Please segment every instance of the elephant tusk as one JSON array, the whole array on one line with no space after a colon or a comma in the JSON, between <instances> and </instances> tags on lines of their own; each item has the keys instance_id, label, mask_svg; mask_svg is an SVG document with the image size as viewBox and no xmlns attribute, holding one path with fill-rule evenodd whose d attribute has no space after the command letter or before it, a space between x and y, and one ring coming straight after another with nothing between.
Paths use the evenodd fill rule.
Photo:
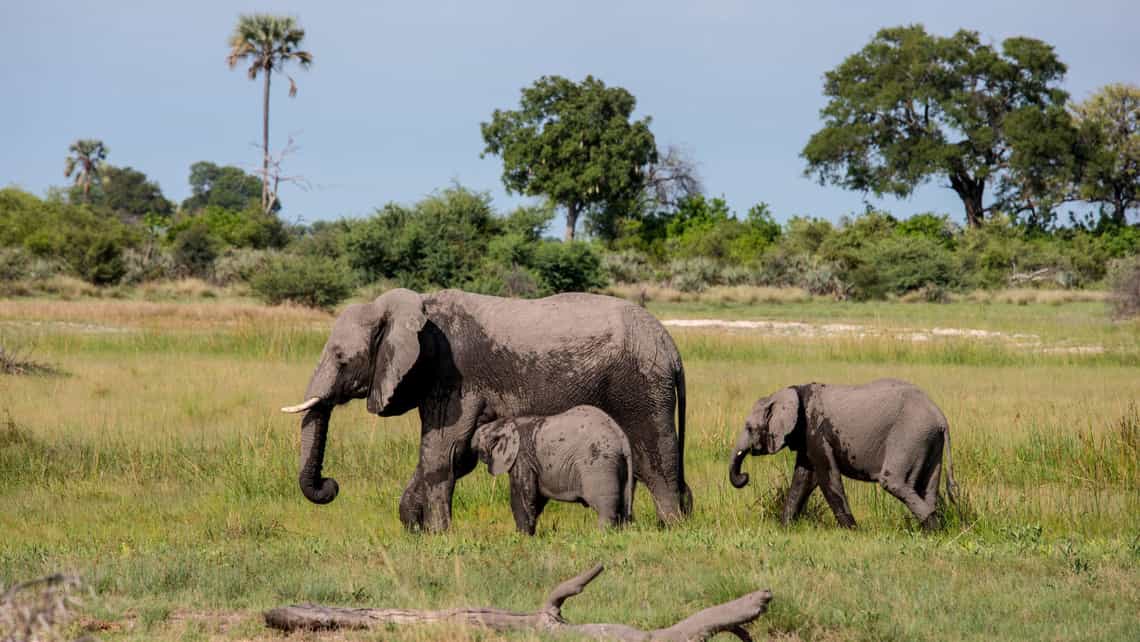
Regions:
<instances>
[{"instance_id":1,"label":"elephant tusk","mask_svg":"<svg viewBox=\"0 0 1140 642\"><path fill-rule=\"evenodd\" d=\"M282 407L281 410L282 412L294 414L306 411L317 405L320 401L320 397L313 397L298 405Z\"/></svg>"}]
</instances>

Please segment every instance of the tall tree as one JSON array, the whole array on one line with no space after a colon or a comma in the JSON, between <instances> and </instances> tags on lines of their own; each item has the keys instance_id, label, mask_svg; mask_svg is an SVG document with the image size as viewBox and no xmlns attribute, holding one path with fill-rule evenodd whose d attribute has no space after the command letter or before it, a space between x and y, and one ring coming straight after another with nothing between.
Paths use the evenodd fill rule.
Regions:
<instances>
[{"instance_id":1,"label":"tall tree","mask_svg":"<svg viewBox=\"0 0 1140 642\"><path fill-rule=\"evenodd\" d=\"M108 164L103 170L101 193L95 203L106 206L124 220L135 223L141 221L149 214L165 219L173 213L173 204L165 198L158 184L150 179L142 172L129 167L116 167Z\"/></svg>"},{"instance_id":2,"label":"tall tree","mask_svg":"<svg viewBox=\"0 0 1140 642\"><path fill-rule=\"evenodd\" d=\"M703 188L696 163L689 155L677 146L671 145L657 150L657 159L643 168L644 188L628 200L613 201L592 209L587 220L588 228L595 237L607 242L615 241L621 234L648 224L652 226L655 219L672 216L684 201L703 193Z\"/></svg>"},{"instance_id":3,"label":"tall tree","mask_svg":"<svg viewBox=\"0 0 1140 642\"><path fill-rule=\"evenodd\" d=\"M501 156L504 165L502 178L507 190L530 195L544 195L566 210L566 241L574 240L576 222L581 212L634 198L645 186L644 168L657 160L656 144L649 129L650 117L631 121L637 100L623 88L606 86L602 81L588 75L580 84L558 76L544 76L523 90L519 110L494 110L491 121L480 124L486 146L483 153Z\"/></svg>"},{"instance_id":4,"label":"tall tree","mask_svg":"<svg viewBox=\"0 0 1140 642\"><path fill-rule=\"evenodd\" d=\"M962 30L947 38L929 34L919 25L881 29L868 45L825 74L824 93L829 99L821 114L825 126L813 135L801 153L807 162L806 174L849 189L906 197L933 177L944 177L962 201L969 226L979 227L990 209L1021 209L1041 191L1057 175L1071 170L1070 144L1074 136L1064 106L1067 95L1059 86L1066 70L1050 45L1032 38L1014 37L1003 41L1000 52L981 41L977 32ZM997 197L989 206L984 201L986 187L994 184Z\"/></svg>"},{"instance_id":5,"label":"tall tree","mask_svg":"<svg viewBox=\"0 0 1140 642\"><path fill-rule=\"evenodd\" d=\"M1126 225L1126 212L1140 208L1140 87L1128 84L1110 84L1100 89L1086 100L1073 106L1082 140L1088 152L1078 186L1078 198L1112 207L1111 220L1118 225Z\"/></svg>"},{"instance_id":6,"label":"tall tree","mask_svg":"<svg viewBox=\"0 0 1140 642\"><path fill-rule=\"evenodd\" d=\"M238 22L230 38L230 52L226 59L231 70L241 62L249 62L248 77L253 81L261 72L264 82L263 95L262 152L262 209L267 213L270 209L269 179L270 173L269 128L270 81L273 71L281 71L286 63L294 61L306 70L311 64L313 58L310 52L299 49L306 33L292 17L266 14L240 15ZM290 84L289 95L295 97L297 89L292 77L287 75Z\"/></svg>"},{"instance_id":7,"label":"tall tree","mask_svg":"<svg viewBox=\"0 0 1140 642\"><path fill-rule=\"evenodd\" d=\"M74 174L75 184L82 187L83 199L85 203L89 202L90 189L92 182L98 180L104 162L109 151L102 141L95 139L79 139L69 146L69 155L65 162L65 177L71 178Z\"/></svg>"},{"instance_id":8,"label":"tall tree","mask_svg":"<svg viewBox=\"0 0 1140 642\"><path fill-rule=\"evenodd\" d=\"M189 182L191 189L191 196L182 202L182 209L193 213L211 205L234 211L244 210L256 202L263 189L263 183L258 177L248 174L239 167L229 166L220 166L208 161L201 161L193 164L190 169ZM279 201L275 201L271 209L276 210L279 206Z\"/></svg>"}]
</instances>

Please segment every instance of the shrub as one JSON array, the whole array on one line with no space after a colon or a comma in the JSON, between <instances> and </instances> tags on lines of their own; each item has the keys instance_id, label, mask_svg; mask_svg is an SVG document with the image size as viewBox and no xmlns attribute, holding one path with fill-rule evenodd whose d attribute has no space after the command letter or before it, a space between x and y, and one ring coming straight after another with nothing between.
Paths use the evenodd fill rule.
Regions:
<instances>
[{"instance_id":1,"label":"shrub","mask_svg":"<svg viewBox=\"0 0 1140 642\"><path fill-rule=\"evenodd\" d=\"M924 237L934 240L948 250L953 250L955 246L955 236L960 230L945 214L939 215L932 213L921 213L899 222L895 228L895 233L899 235Z\"/></svg>"},{"instance_id":2,"label":"shrub","mask_svg":"<svg viewBox=\"0 0 1140 642\"><path fill-rule=\"evenodd\" d=\"M125 272L122 281L128 284L137 284L145 282L166 279L174 275L175 269L173 258L170 254L155 247L151 247L145 250L129 249L123 253Z\"/></svg>"},{"instance_id":3,"label":"shrub","mask_svg":"<svg viewBox=\"0 0 1140 642\"><path fill-rule=\"evenodd\" d=\"M178 232L173 244L173 260L176 268L181 276L192 276L204 278L209 276L213 268L213 264L218 255L221 243L210 231L204 223L198 222Z\"/></svg>"},{"instance_id":4,"label":"shrub","mask_svg":"<svg viewBox=\"0 0 1140 642\"><path fill-rule=\"evenodd\" d=\"M1109 279L1113 293L1113 311L1115 316L1119 318L1127 318L1140 316L1140 256L1134 256L1129 258L1116 260L1111 267Z\"/></svg>"},{"instance_id":5,"label":"shrub","mask_svg":"<svg viewBox=\"0 0 1140 642\"><path fill-rule=\"evenodd\" d=\"M227 250L214 261L212 282L223 286L238 283L250 283L253 279L267 264L274 255L273 251L244 248L232 248Z\"/></svg>"},{"instance_id":6,"label":"shrub","mask_svg":"<svg viewBox=\"0 0 1140 642\"><path fill-rule=\"evenodd\" d=\"M123 256L123 248L120 241L112 237L105 236L96 238L88 247L76 268L80 275L89 282L96 286L112 285L118 283L128 271Z\"/></svg>"},{"instance_id":7,"label":"shrub","mask_svg":"<svg viewBox=\"0 0 1140 642\"><path fill-rule=\"evenodd\" d=\"M818 252L823 243L835 233L835 229L831 222L824 219L796 216L788 220L784 237L784 245L792 253L814 254Z\"/></svg>"},{"instance_id":8,"label":"shrub","mask_svg":"<svg viewBox=\"0 0 1140 642\"><path fill-rule=\"evenodd\" d=\"M170 228L170 234L176 238L187 229L196 226L204 226L212 236L234 247L251 247L260 249L284 246L288 239L285 227L278 217L272 213L266 214L257 205L251 205L243 209L230 209L215 205L210 205L192 215L183 214Z\"/></svg>"},{"instance_id":9,"label":"shrub","mask_svg":"<svg viewBox=\"0 0 1140 642\"><path fill-rule=\"evenodd\" d=\"M601 256L589 243L581 242L566 243L553 241L539 243L535 251L534 268L538 275L545 293L580 292L594 290L604 287L607 283L602 267Z\"/></svg>"},{"instance_id":10,"label":"shrub","mask_svg":"<svg viewBox=\"0 0 1140 642\"><path fill-rule=\"evenodd\" d=\"M743 266L737 265L731 265L721 270L721 282L726 285L747 285L756 283L755 272Z\"/></svg>"},{"instance_id":11,"label":"shrub","mask_svg":"<svg viewBox=\"0 0 1140 642\"><path fill-rule=\"evenodd\" d=\"M636 283L650 280L654 274L650 264L649 257L644 253L637 250L627 249L619 252L606 253L603 258L603 264L607 273L612 281L618 283Z\"/></svg>"},{"instance_id":12,"label":"shrub","mask_svg":"<svg viewBox=\"0 0 1140 642\"><path fill-rule=\"evenodd\" d=\"M945 288L951 286L954 278L953 257L944 245L932 238L924 236L904 236L885 239L873 247L871 264L877 275L877 280L882 291L898 295L930 286Z\"/></svg>"},{"instance_id":13,"label":"shrub","mask_svg":"<svg viewBox=\"0 0 1140 642\"><path fill-rule=\"evenodd\" d=\"M677 290L684 292L700 292L707 288L721 283L721 270L718 263L708 258L700 257L689 259L675 260L671 262L669 267L672 275L670 285Z\"/></svg>"},{"instance_id":14,"label":"shrub","mask_svg":"<svg viewBox=\"0 0 1140 642\"><path fill-rule=\"evenodd\" d=\"M482 274L465 285L465 289L474 292L498 296L525 298L532 298L542 295L542 290L539 277L531 270L525 267L517 265L506 266L490 263Z\"/></svg>"},{"instance_id":15,"label":"shrub","mask_svg":"<svg viewBox=\"0 0 1140 642\"><path fill-rule=\"evenodd\" d=\"M32 257L27 251L20 247L14 247L10 248L0 248L0 281L14 281L27 278Z\"/></svg>"},{"instance_id":16,"label":"shrub","mask_svg":"<svg viewBox=\"0 0 1140 642\"><path fill-rule=\"evenodd\" d=\"M852 286L843 280L834 265L816 260L808 263L800 277L793 285L802 288L812 295L829 296L839 300L845 300L851 296Z\"/></svg>"},{"instance_id":17,"label":"shrub","mask_svg":"<svg viewBox=\"0 0 1140 642\"><path fill-rule=\"evenodd\" d=\"M258 298L272 305L288 301L315 308L330 309L348 297L352 290L352 285L347 275L347 269L342 265L323 257L290 255L286 254L270 258L253 279L250 285Z\"/></svg>"}]
</instances>

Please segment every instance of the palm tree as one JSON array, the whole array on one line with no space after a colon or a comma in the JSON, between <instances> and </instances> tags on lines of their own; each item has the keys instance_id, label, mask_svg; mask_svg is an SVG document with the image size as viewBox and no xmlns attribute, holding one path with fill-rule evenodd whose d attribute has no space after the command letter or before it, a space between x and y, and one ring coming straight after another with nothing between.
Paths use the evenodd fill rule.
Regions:
<instances>
[{"instance_id":1,"label":"palm tree","mask_svg":"<svg viewBox=\"0 0 1140 642\"><path fill-rule=\"evenodd\" d=\"M231 70L241 61L249 61L248 76L252 81L264 71L263 111L263 129L262 209L269 210L269 112L270 78L273 71L280 71L288 61L294 60L303 68L308 68L312 61L312 53L298 49L306 33L292 17L267 14L241 15L230 39L230 52L226 59ZM297 89L294 80L288 76L290 84L289 97L295 96Z\"/></svg>"},{"instance_id":2,"label":"palm tree","mask_svg":"<svg viewBox=\"0 0 1140 642\"><path fill-rule=\"evenodd\" d=\"M95 139L80 139L72 143L69 149L70 153L65 162L65 177L69 178L75 173L75 185L82 185L84 203L88 203L90 187L93 181L99 177L102 166L109 151L102 141Z\"/></svg>"}]
</instances>

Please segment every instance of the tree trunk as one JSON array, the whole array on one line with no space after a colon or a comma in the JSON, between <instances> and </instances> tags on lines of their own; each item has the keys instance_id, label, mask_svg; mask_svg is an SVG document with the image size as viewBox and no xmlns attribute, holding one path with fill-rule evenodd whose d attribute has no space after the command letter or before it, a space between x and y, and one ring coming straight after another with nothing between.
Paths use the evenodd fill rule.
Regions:
<instances>
[{"instance_id":1,"label":"tree trunk","mask_svg":"<svg viewBox=\"0 0 1140 642\"><path fill-rule=\"evenodd\" d=\"M976 197L972 196L962 197L965 205L967 223L970 228L981 228L984 220L984 214L980 196Z\"/></svg>"},{"instance_id":2,"label":"tree trunk","mask_svg":"<svg viewBox=\"0 0 1140 642\"><path fill-rule=\"evenodd\" d=\"M985 185L984 181L975 180L964 173L950 175L951 186L961 199L965 207L967 224L971 228L981 228L984 223L984 208L983 201Z\"/></svg>"},{"instance_id":3,"label":"tree trunk","mask_svg":"<svg viewBox=\"0 0 1140 642\"><path fill-rule=\"evenodd\" d=\"M493 608L461 608L432 611L425 610L336 608L310 604L272 609L263 615L268 626L284 631L340 629L364 629L385 630L391 626L430 624L443 624L487 628L497 631L522 631L569 634L586 638L626 641L666 640L675 642L706 640L722 632L732 633L742 640L752 640L743 627L765 613L772 596L768 590L756 591L731 601L705 609L667 628L646 631L620 624L569 624L562 618L561 607L565 600L580 593L604 570L601 564L560 584L552 590L542 607L534 613L519 613Z\"/></svg>"},{"instance_id":4,"label":"tree trunk","mask_svg":"<svg viewBox=\"0 0 1140 642\"><path fill-rule=\"evenodd\" d=\"M1117 226L1124 227L1127 225L1126 212L1126 200L1118 195L1114 200L1113 205L1113 221Z\"/></svg>"},{"instance_id":5,"label":"tree trunk","mask_svg":"<svg viewBox=\"0 0 1140 642\"><path fill-rule=\"evenodd\" d=\"M269 67L264 70L263 113L263 146L262 195L261 204L263 212L268 213L269 195L269 116L270 94L270 78L272 69Z\"/></svg>"},{"instance_id":6,"label":"tree trunk","mask_svg":"<svg viewBox=\"0 0 1140 642\"><path fill-rule=\"evenodd\" d=\"M578 216L578 204L573 202L567 205L566 222L566 227L564 239L567 243L574 241L576 223Z\"/></svg>"}]
</instances>

